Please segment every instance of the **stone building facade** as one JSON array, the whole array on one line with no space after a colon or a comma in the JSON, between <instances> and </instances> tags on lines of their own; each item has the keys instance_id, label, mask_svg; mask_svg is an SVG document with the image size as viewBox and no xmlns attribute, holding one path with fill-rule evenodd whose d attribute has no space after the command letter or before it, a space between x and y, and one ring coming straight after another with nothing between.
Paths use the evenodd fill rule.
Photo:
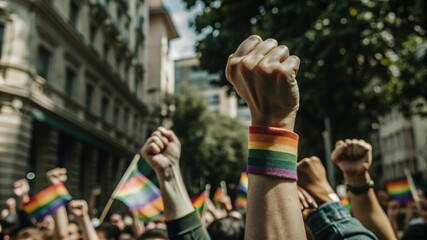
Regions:
<instances>
[{"instance_id":1,"label":"stone building facade","mask_svg":"<svg viewBox=\"0 0 427 240\"><path fill-rule=\"evenodd\" d=\"M412 174L417 184L427 186L427 119L419 116L406 117L396 109L392 109L389 113L380 118L379 131L379 140L381 148L382 166L382 177L385 182L393 180L405 178L404 169L407 168Z\"/></svg>"},{"instance_id":2,"label":"stone building facade","mask_svg":"<svg viewBox=\"0 0 427 240\"><path fill-rule=\"evenodd\" d=\"M88 198L92 187L98 185L103 188L102 200L106 200L134 155L141 146L147 135L147 123L151 115L145 102L148 52L146 48L149 31L149 1L139 0L20 0L7 1L0 0L0 175L0 202L11 196L11 188L13 181L28 176L33 193L47 186L45 172L57 166L67 168L68 172L67 186L73 198Z\"/></svg>"}]
</instances>

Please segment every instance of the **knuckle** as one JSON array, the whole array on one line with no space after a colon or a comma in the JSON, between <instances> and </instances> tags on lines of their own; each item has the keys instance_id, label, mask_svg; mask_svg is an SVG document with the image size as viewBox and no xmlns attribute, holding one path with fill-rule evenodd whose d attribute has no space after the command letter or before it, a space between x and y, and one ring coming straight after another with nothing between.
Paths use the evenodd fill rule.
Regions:
<instances>
[{"instance_id":1,"label":"knuckle","mask_svg":"<svg viewBox=\"0 0 427 240\"><path fill-rule=\"evenodd\" d=\"M263 58L256 66L258 71L260 75L264 76L271 75L273 71L273 67L272 69L271 64L269 64L267 59Z\"/></svg>"},{"instance_id":2,"label":"knuckle","mask_svg":"<svg viewBox=\"0 0 427 240\"><path fill-rule=\"evenodd\" d=\"M254 59L252 57L248 56L247 56L243 58L242 58L239 65L240 65L240 69L243 71L250 71L253 67L254 63Z\"/></svg>"}]
</instances>

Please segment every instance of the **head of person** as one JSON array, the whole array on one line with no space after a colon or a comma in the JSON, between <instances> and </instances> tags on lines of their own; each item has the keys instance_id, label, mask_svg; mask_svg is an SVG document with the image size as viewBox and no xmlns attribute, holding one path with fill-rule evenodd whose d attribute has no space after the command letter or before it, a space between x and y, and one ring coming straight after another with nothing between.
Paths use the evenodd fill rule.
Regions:
<instances>
[{"instance_id":1,"label":"head of person","mask_svg":"<svg viewBox=\"0 0 427 240\"><path fill-rule=\"evenodd\" d=\"M43 239L52 239L54 238L55 230L55 224L52 216L50 215L48 215L42 220L37 223L37 227L40 229L43 234Z\"/></svg>"},{"instance_id":2,"label":"head of person","mask_svg":"<svg viewBox=\"0 0 427 240\"><path fill-rule=\"evenodd\" d=\"M121 232L119 236L119 240L133 240L135 239L132 234L125 232Z\"/></svg>"},{"instance_id":3,"label":"head of person","mask_svg":"<svg viewBox=\"0 0 427 240\"><path fill-rule=\"evenodd\" d=\"M240 219L233 216L227 216L225 217L214 221L208 226L207 230L212 239L233 240L243 240L244 238L245 225L243 219Z\"/></svg>"},{"instance_id":4,"label":"head of person","mask_svg":"<svg viewBox=\"0 0 427 240\"><path fill-rule=\"evenodd\" d=\"M33 227L29 227L23 229L18 232L15 238L15 240L44 240L43 233L37 228Z\"/></svg>"},{"instance_id":5,"label":"head of person","mask_svg":"<svg viewBox=\"0 0 427 240\"><path fill-rule=\"evenodd\" d=\"M77 240L81 239L81 237L79 227L76 223L71 223L73 222L69 223L68 228L68 232L69 240Z\"/></svg>"},{"instance_id":6,"label":"head of person","mask_svg":"<svg viewBox=\"0 0 427 240\"><path fill-rule=\"evenodd\" d=\"M120 231L117 226L113 225L109 223L104 223L100 225L95 229L98 236L99 240L117 240L119 239Z\"/></svg>"},{"instance_id":7,"label":"head of person","mask_svg":"<svg viewBox=\"0 0 427 240\"><path fill-rule=\"evenodd\" d=\"M168 236L166 229L158 228L154 228L152 229L147 230L137 239L140 240L167 240L169 239Z\"/></svg>"},{"instance_id":8,"label":"head of person","mask_svg":"<svg viewBox=\"0 0 427 240\"><path fill-rule=\"evenodd\" d=\"M117 226L120 230L121 231L125 230L126 224L121 214L117 213L112 213L110 217L110 221L113 225Z\"/></svg>"},{"instance_id":9,"label":"head of person","mask_svg":"<svg viewBox=\"0 0 427 240\"><path fill-rule=\"evenodd\" d=\"M7 238L11 237L16 230L18 226L18 219L17 215L9 215L0 219L1 233L0 237L6 238L7 236Z\"/></svg>"}]
</instances>

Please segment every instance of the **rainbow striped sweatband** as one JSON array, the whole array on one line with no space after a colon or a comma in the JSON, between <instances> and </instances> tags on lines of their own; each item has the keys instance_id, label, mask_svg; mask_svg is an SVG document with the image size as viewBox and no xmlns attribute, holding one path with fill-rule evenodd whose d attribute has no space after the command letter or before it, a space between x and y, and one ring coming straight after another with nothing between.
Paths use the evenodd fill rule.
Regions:
<instances>
[{"instance_id":1,"label":"rainbow striped sweatband","mask_svg":"<svg viewBox=\"0 0 427 240\"><path fill-rule=\"evenodd\" d=\"M260 126L250 126L249 130L248 161L247 172L253 174L272 176L296 181L297 179L296 165L297 161L298 137L296 133L279 128Z\"/></svg>"}]
</instances>

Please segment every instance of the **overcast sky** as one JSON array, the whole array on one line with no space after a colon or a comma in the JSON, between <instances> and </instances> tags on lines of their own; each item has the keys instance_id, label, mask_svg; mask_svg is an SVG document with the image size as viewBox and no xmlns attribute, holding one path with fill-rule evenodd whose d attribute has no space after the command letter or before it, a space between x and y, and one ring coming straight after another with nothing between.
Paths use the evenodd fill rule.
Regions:
<instances>
[{"instance_id":1,"label":"overcast sky","mask_svg":"<svg viewBox=\"0 0 427 240\"><path fill-rule=\"evenodd\" d=\"M163 0L164 5L169 11L177 29L180 36L179 38L171 41L170 51L170 55L172 59L179 59L189 57L193 57L195 54L194 50L194 46L196 39L195 33L189 28L189 23L194 17L199 8L195 8L188 12L181 0Z\"/></svg>"}]
</instances>

